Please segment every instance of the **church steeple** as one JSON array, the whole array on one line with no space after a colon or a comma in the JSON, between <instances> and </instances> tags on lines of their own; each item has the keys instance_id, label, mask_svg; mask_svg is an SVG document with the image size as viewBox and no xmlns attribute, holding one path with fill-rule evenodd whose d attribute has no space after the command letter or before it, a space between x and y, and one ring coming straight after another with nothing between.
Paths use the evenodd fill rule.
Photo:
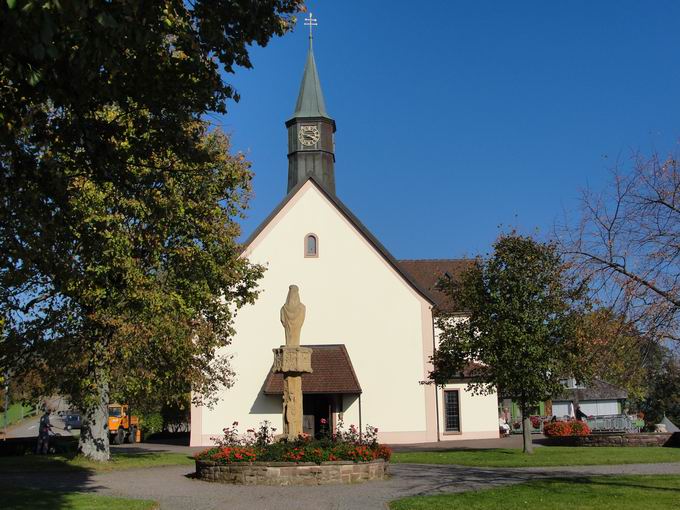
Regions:
<instances>
[{"instance_id":1,"label":"church steeple","mask_svg":"<svg viewBox=\"0 0 680 510\"><path fill-rule=\"evenodd\" d=\"M327 113L314 57L312 42L311 26L316 25L316 20L312 18L310 13L309 17L305 22L310 28L309 50L294 114L286 123L288 130L288 157L289 161L288 180L288 193L300 182L311 176L329 192L335 193L334 161L335 163L334 142L335 122Z\"/></svg>"},{"instance_id":2,"label":"church steeple","mask_svg":"<svg viewBox=\"0 0 680 510\"><path fill-rule=\"evenodd\" d=\"M294 113L292 118L299 117L321 117L330 118L325 109L325 105L315 61L312 44L311 38L302 80Z\"/></svg>"}]
</instances>

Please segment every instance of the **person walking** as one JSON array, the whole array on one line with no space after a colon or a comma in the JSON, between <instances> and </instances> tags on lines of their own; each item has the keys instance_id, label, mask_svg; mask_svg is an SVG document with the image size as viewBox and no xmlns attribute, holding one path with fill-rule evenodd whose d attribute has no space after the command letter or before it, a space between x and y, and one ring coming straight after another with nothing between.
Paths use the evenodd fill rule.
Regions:
<instances>
[{"instance_id":1,"label":"person walking","mask_svg":"<svg viewBox=\"0 0 680 510\"><path fill-rule=\"evenodd\" d=\"M576 408L575 412L575 416L577 421L582 421L588 417L585 413L581 411L580 406L577 405Z\"/></svg>"}]
</instances>

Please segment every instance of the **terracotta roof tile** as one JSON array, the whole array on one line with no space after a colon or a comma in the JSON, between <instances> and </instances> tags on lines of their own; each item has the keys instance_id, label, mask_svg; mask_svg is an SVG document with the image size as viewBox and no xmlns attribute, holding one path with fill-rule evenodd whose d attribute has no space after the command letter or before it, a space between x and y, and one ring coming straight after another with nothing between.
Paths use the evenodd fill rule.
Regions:
<instances>
[{"instance_id":1,"label":"terracotta roof tile","mask_svg":"<svg viewBox=\"0 0 680 510\"><path fill-rule=\"evenodd\" d=\"M450 312L460 311L446 294L436 289L436 285L440 278L445 277L449 277L454 280L459 279L464 271L474 264L474 259L421 259L419 260L402 260L398 261L400 267L412 277L417 282L419 286L425 290L431 295L435 302L435 306L440 310Z\"/></svg>"},{"instance_id":2,"label":"terracotta roof tile","mask_svg":"<svg viewBox=\"0 0 680 510\"><path fill-rule=\"evenodd\" d=\"M335 345L303 345L312 349L312 367L313 373L302 374L302 393L358 394L362 391L345 346L341 344ZM265 394L274 395L283 393L283 375L279 373L273 373L270 368L263 390Z\"/></svg>"}]
</instances>

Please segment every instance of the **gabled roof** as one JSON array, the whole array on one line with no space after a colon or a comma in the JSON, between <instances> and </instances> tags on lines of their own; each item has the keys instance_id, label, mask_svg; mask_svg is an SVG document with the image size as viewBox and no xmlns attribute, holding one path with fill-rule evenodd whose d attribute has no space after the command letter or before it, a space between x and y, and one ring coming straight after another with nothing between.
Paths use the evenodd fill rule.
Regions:
<instances>
[{"instance_id":1,"label":"gabled roof","mask_svg":"<svg viewBox=\"0 0 680 510\"><path fill-rule=\"evenodd\" d=\"M397 261L370 231L363 224L337 196L326 191L316 180L313 176L309 176L295 187L288 194L269 215L253 232L243 244L244 252L248 247L309 180L322 195L328 199L361 234L373 247L390 265L408 285L427 301L434 306L435 301L431 294L418 283Z\"/></svg>"},{"instance_id":2,"label":"gabled roof","mask_svg":"<svg viewBox=\"0 0 680 510\"><path fill-rule=\"evenodd\" d=\"M399 260L398 263L414 280L432 296L435 301L437 309L446 312L460 312L461 310L455 304L448 295L437 289L437 284L441 278L456 281L460 279L461 275L475 263L475 259L419 259L415 260Z\"/></svg>"},{"instance_id":3,"label":"gabled roof","mask_svg":"<svg viewBox=\"0 0 680 510\"><path fill-rule=\"evenodd\" d=\"M310 45L295 110L291 118L316 118L321 117L331 119L325 109L325 104L322 92L313 52L312 45L310 39Z\"/></svg>"},{"instance_id":4,"label":"gabled roof","mask_svg":"<svg viewBox=\"0 0 680 510\"><path fill-rule=\"evenodd\" d=\"M628 396L627 390L623 389L601 380L595 379L585 388L567 388L558 395L553 396L552 401L575 401L582 402L596 400L617 400L626 399Z\"/></svg>"},{"instance_id":5,"label":"gabled roof","mask_svg":"<svg viewBox=\"0 0 680 510\"><path fill-rule=\"evenodd\" d=\"M302 394L318 393L333 394L360 394L362 391L348 353L343 344L334 344L330 345L304 345L312 350L311 362L313 373L302 373ZM283 394L283 374L274 372L270 370L263 388L263 392L268 395Z\"/></svg>"}]
</instances>

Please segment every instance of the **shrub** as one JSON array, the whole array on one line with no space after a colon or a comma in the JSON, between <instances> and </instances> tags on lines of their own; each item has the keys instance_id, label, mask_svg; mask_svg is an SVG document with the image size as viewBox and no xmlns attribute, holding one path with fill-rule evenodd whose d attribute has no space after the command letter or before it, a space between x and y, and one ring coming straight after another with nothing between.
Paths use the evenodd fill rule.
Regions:
<instances>
[{"instance_id":1,"label":"shrub","mask_svg":"<svg viewBox=\"0 0 680 510\"><path fill-rule=\"evenodd\" d=\"M140 426L146 436L163 431L163 418L160 412L153 412L151 413L139 416Z\"/></svg>"},{"instance_id":2,"label":"shrub","mask_svg":"<svg viewBox=\"0 0 680 510\"><path fill-rule=\"evenodd\" d=\"M583 436L590 435L591 431L589 427L585 422L576 421L571 422L571 436Z\"/></svg>"},{"instance_id":3,"label":"shrub","mask_svg":"<svg viewBox=\"0 0 680 510\"><path fill-rule=\"evenodd\" d=\"M582 436L590 435L591 431L586 423L572 420L573 421L559 421L547 423L544 427L544 435L551 437Z\"/></svg>"},{"instance_id":4,"label":"shrub","mask_svg":"<svg viewBox=\"0 0 680 510\"><path fill-rule=\"evenodd\" d=\"M548 424L544 426L543 434L549 437L553 437L570 436L570 430L569 422L561 421L556 421Z\"/></svg>"},{"instance_id":5,"label":"shrub","mask_svg":"<svg viewBox=\"0 0 680 510\"><path fill-rule=\"evenodd\" d=\"M356 462L383 459L388 462L393 451L388 447L377 442L378 429L367 425L365 434L361 434L353 424L346 432L340 423L335 434L317 439L302 436L293 441L273 442L273 430L268 422L263 422L257 430L249 429L245 435L238 434L238 422L234 422L231 427L223 428L224 436L220 438L213 438L217 446L205 450L195 455L196 460L209 460L222 464L259 461L312 462L319 464L328 461L352 461Z\"/></svg>"}]
</instances>

